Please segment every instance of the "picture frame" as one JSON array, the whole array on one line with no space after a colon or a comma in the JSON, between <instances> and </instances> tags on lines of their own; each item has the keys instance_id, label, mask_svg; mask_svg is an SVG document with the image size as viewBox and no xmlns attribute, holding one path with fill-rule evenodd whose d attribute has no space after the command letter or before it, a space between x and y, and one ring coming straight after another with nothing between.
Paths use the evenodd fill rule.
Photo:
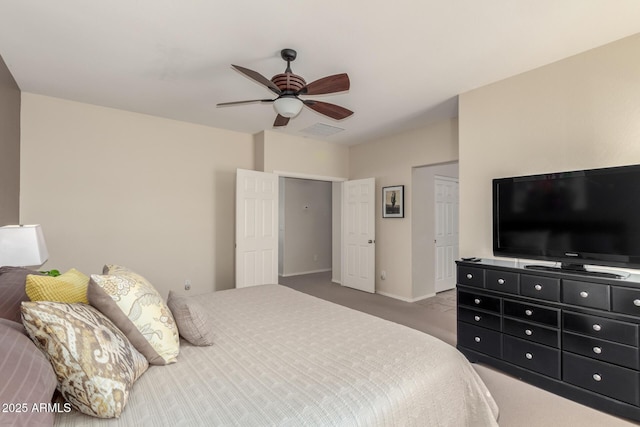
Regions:
<instances>
[{"instance_id":1,"label":"picture frame","mask_svg":"<svg viewBox=\"0 0 640 427\"><path fill-rule=\"evenodd\" d=\"M404 218L404 185L398 185L394 186L382 187L382 218Z\"/></svg>"}]
</instances>

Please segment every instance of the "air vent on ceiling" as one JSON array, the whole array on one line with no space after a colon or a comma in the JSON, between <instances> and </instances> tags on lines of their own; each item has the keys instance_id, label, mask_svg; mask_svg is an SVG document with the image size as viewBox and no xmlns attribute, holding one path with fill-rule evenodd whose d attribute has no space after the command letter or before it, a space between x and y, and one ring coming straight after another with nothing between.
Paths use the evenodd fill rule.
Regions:
<instances>
[{"instance_id":1,"label":"air vent on ceiling","mask_svg":"<svg viewBox=\"0 0 640 427\"><path fill-rule=\"evenodd\" d=\"M308 135L319 136L329 136L340 132L345 130L345 129L325 124L321 123L317 123L299 131Z\"/></svg>"}]
</instances>

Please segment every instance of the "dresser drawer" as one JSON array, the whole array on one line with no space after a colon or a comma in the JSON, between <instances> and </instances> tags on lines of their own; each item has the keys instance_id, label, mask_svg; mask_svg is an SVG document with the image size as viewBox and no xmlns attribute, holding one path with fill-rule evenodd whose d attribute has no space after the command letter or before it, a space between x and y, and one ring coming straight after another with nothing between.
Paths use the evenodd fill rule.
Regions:
<instances>
[{"instance_id":1,"label":"dresser drawer","mask_svg":"<svg viewBox=\"0 0 640 427\"><path fill-rule=\"evenodd\" d=\"M569 304L606 310L610 310L610 297L609 290L610 286L601 284L570 280L562 280L562 302Z\"/></svg>"},{"instance_id":2,"label":"dresser drawer","mask_svg":"<svg viewBox=\"0 0 640 427\"><path fill-rule=\"evenodd\" d=\"M620 344L595 338L579 335L569 332L563 332L563 350L569 351L573 353L577 353L591 358L638 370L640 367L637 347Z\"/></svg>"},{"instance_id":3,"label":"dresser drawer","mask_svg":"<svg viewBox=\"0 0 640 427\"><path fill-rule=\"evenodd\" d=\"M613 287L612 290L612 311L628 314L636 316L640 316L640 289L624 288Z\"/></svg>"},{"instance_id":4,"label":"dresser drawer","mask_svg":"<svg viewBox=\"0 0 640 427\"><path fill-rule=\"evenodd\" d=\"M520 282L520 294L526 296L546 300L560 302L560 279L527 275L521 275Z\"/></svg>"},{"instance_id":5,"label":"dresser drawer","mask_svg":"<svg viewBox=\"0 0 640 427\"><path fill-rule=\"evenodd\" d=\"M485 284L484 277L484 270L480 268L463 266L458 265L457 270L457 283L462 285L473 286L477 287L484 288Z\"/></svg>"},{"instance_id":6,"label":"dresser drawer","mask_svg":"<svg viewBox=\"0 0 640 427\"><path fill-rule=\"evenodd\" d=\"M458 320L473 324L487 328L499 331L501 330L501 320L500 316L495 314L491 314L487 312L476 310L471 309L463 307L459 307L458 312Z\"/></svg>"},{"instance_id":7,"label":"dresser drawer","mask_svg":"<svg viewBox=\"0 0 640 427\"><path fill-rule=\"evenodd\" d=\"M506 361L542 374L548 376L555 378L560 379L560 350L552 348L539 344L533 343L509 336L505 335L503 341L503 357Z\"/></svg>"},{"instance_id":8,"label":"dresser drawer","mask_svg":"<svg viewBox=\"0 0 640 427\"><path fill-rule=\"evenodd\" d=\"M563 352L563 380L567 382L593 391L633 405L638 405L639 401L639 391L640 373L629 369L602 362L565 352Z\"/></svg>"},{"instance_id":9,"label":"dresser drawer","mask_svg":"<svg viewBox=\"0 0 640 427\"><path fill-rule=\"evenodd\" d=\"M462 322L458 322L457 341L458 346L462 346L475 351L499 358L502 357L502 345L501 335L499 332L480 327Z\"/></svg>"},{"instance_id":10,"label":"dresser drawer","mask_svg":"<svg viewBox=\"0 0 640 427\"><path fill-rule=\"evenodd\" d=\"M563 329L598 338L633 346L638 346L638 325L630 323L588 315L569 312L564 311L563 314Z\"/></svg>"},{"instance_id":11,"label":"dresser drawer","mask_svg":"<svg viewBox=\"0 0 640 427\"><path fill-rule=\"evenodd\" d=\"M509 318L504 318L504 332L522 339L539 343L554 347L559 348L559 341L560 334L558 329L550 328L531 323L514 320Z\"/></svg>"},{"instance_id":12,"label":"dresser drawer","mask_svg":"<svg viewBox=\"0 0 640 427\"><path fill-rule=\"evenodd\" d=\"M458 291L458 304L482 309L498 313L500 313L500 298L484 295L463 291Z\"/></svg>"},{"instance_id":13,"label":"dresser drawer","mask_svg":"<svg viewBox=\"0 0 640 427\"><path fill-rule=\"evenodd\" d=\"M559 327L560 310L536 305L507 300L504 300L504 315L522 319L528 321L536 322L548 325L552 327Z\"/></svg>"},{"instance_id":14,"label":"dresser drawer","mask_svg":"<svg viewBox=\"0 0 640 427\"><path fill-rule=\"evenodd\" d=\"M485 288L515 294L519 294L519 275L520 274L493 270L487 270L485 280Z\"/></svg>"}]
</instances>

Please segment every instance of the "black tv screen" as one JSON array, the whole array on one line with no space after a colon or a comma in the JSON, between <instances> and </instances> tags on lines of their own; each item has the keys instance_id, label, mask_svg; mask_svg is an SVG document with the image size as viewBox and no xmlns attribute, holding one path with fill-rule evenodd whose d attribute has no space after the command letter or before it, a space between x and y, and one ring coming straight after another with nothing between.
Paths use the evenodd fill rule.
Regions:
<instances>
[{"instance_id":1,"label":"black tv screen","mask_svg":"<svg viewBox=\"0 0 640 427\"><path fill-rule=\"evenodd\" d=\"M640 268L640 165L493 179L493 248L495 256L546 260L560 262L567 268L580 269L586 264Z\"/></svg>"}]
</instances>

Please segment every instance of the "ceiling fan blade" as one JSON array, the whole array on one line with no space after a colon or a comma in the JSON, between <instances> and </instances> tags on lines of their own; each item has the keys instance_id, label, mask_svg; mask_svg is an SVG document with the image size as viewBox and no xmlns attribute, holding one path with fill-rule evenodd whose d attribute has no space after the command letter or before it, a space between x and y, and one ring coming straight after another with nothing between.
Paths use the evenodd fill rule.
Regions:
<instances>
[{"instance_id":1,"label":"ceiling fan blade","mask_svg":"<svg viewBox=\"0 0 640 427\"><path fill-rule=\"evenodd\" d=\"M290 118L282 116L283 115L278 114L274 122L273 126L276 127L282 127L287 125L290 119Z\"/></svg>"},{"instance_id":2,"label":"ceiling fan blade","mask_svg":"<svg viewBox=\"0 0 640 427\"><path fill-rule=\"evenodd\" d=\"M304 105L305 105L321 114L325 115L334 119L339 120L346 118L353 114L353 112L343 107L333 104L319 101L307 100L303 100Z\"/></svg>"},{"instance_id":3,"label":"ceiling fan blade","mask_svg":"<svg viewBox=\"0 0 640 427\"><path fill-rule=\"evenodd\" d=\"M232 65L232 67L244 74L253 80L265 86L275 93L279 95L283 92L272 82L268 79L257 72L237 65Z\"/></svg>"},{"instance_id":4,"label":"ceiling fan blade","mask_svg":"<svg viewBox=\"0 0 640 427\"><path fill-rule=\"evenodd\" d=\"M274 102L274 100L270 99L257 99L255 100L238 101L232 102L219 103L215 105L218 106L226 106L242 104L254 103L258 102L265 103Z\"/></svg>"},{"instance_id":5,"label":"ceiling fan blade","mask_svg":"<svg viewBox=\"0 0 640 427\"><path fill-rule=\"evenodd\" d=\"M300 90L297 94L304 95L313 95L326 94L345 91L350 88L350 81L348 75L345 73L325 77L317 80L307 85Z\"/></svg>"}]
</instances>

